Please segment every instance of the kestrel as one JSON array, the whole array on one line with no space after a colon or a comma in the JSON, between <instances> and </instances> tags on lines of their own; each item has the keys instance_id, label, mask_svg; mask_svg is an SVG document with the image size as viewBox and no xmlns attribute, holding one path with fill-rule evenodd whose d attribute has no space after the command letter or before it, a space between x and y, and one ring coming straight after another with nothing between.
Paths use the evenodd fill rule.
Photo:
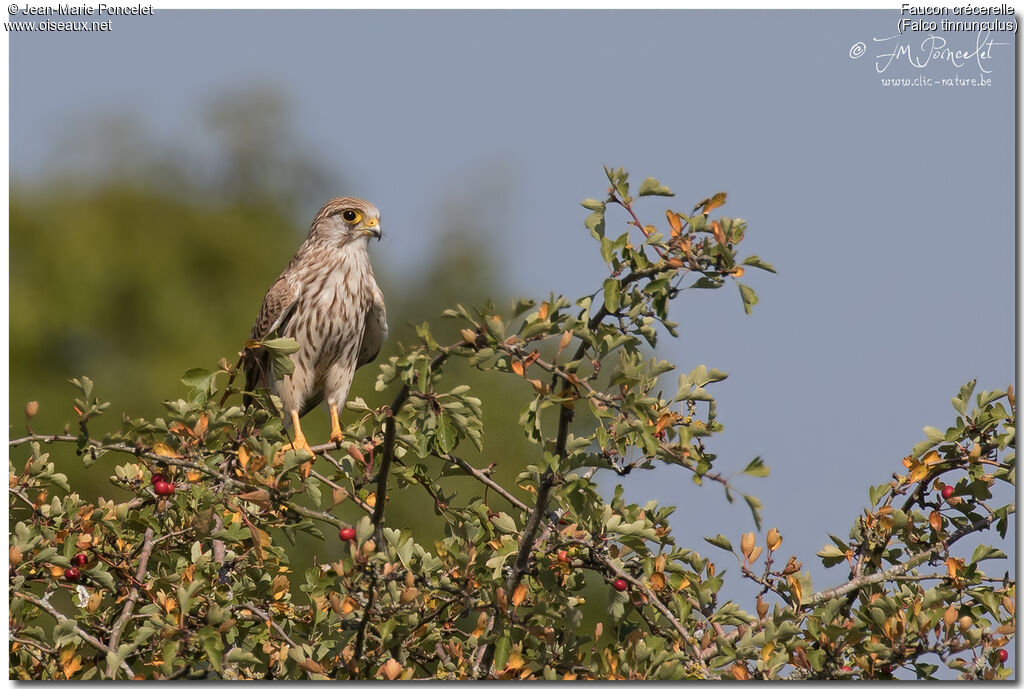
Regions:
<instances>
[{"instance_id":1,"label":"kestrel","mask_svg":"<svg viewBox=\"0 0 1024 689\"><path fill-rule=\"evenodd\" d=\"M275 380L267 354L247 357L245 367L247 392L263 386L281 399L286 423L294 424L295 436L292 445L284 449L309 449L298 419L326 399L331 417L331 441L336 442L343 439L338 414L347 397L356 369L375 359L388 332L383 296L375 281L367 250L369 237L382 238L378 209L368 201L346 197L332 199L323 206L313 220L308 236L268 291L250 335L252 340L260 340L273 333L296 340L300 348L291 355L295 370L281 380Z\"/></svg>"}]
</instances>

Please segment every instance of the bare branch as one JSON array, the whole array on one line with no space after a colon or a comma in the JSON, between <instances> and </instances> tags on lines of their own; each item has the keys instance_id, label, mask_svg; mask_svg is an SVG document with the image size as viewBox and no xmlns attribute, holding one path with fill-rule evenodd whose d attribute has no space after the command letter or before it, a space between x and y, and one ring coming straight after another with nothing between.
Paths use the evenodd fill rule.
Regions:
<instances>
[{"instance_id":1,"label":"bare branch","mask_svg":"<svg viewBox=\"0 0 1024 689\"><path fill-rule=\"evenodd\" d=\"M154 532L152 528L147 528L144 533L142 546L139 558L139 562L132 587L121 613L111 629L109 645L112 649L118 649L121 635L132 614L140 593L140 588L147 573L148 562L154 546L153 536ZM107 673L108 679L115 679L115 668L108 666Z\"/></svg>"},{"instance_id":2,"label":"bare branch","mask_svg":"<svg viewBox=\"0 0 1024 689\"><path fill-rule=\"evenodd\" d=\"M59 622L71 620L45 600L37 598L21 591L14 591L13 595L43 610ZM104 644L97 638L84 630L72 621L72 628L78 636L95 648L105 654L115 652L111 648ZM134 678L135 674L123 659L119 665L125 672L128 678Z\"/></svg>"}]
</instances>

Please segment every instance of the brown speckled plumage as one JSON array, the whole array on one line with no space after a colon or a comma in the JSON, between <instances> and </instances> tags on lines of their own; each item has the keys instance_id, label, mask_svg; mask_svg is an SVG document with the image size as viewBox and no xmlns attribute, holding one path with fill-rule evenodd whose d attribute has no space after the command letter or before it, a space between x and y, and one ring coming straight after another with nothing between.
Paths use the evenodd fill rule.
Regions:
<instances>
[{"instance_id":1,"label":"brown speckled plumage","mask_svg":"<svg viewBox=\"0 0 1024 689\"><path fill-rule=\"evenodd\" d=\"M276 331L279 337L295 338L300 348L291 355L296 370L282 380L274 381L267 357L246 359L246 390L267 387L282 399L286 422L293 411L302 416L325 400L334 407L342 407L348 394L355 370L375 358L388 331L384 300L374 278L367 250L369 236L380 237L378 209L360 198L335 198L324 205L314 219L308 236L268 291L250 335L252 339L259 340Z\"/></svg>"}]
</instances>

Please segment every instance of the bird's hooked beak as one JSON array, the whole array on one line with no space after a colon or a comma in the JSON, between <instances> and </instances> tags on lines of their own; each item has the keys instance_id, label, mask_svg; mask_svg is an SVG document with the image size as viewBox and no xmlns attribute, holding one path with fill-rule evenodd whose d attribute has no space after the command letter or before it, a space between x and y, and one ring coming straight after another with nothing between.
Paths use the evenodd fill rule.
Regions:
<instances>
[{"instance_id":1,"label":"bird's hooked beak","mask_svg":"<svg viewBox=\"0 0 1024 689\"><path fill-rule=\"evenodd\" d=\"M379 241L382 237L383 233L378 223L379 223L378 219L374 218L366 222L362 231L365 236L375 236Z\"/></svg>"}]
</instances>

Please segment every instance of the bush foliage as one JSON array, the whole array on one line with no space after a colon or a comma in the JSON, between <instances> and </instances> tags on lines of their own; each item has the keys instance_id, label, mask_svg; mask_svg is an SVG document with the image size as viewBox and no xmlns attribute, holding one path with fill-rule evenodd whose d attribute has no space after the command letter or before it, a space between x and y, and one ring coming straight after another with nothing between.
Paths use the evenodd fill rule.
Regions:
<instances>
[{"instance_id":1,"label":"bush foliage","mask_svg":"<svg viewBox=\"0 0 1024 689\"><path fill-rule=\"evenodd\" d=\"M634 208L673 193L649 177L633 193L625 171L609 169L605 198L585 200L586 224L609 270L598 290L573 301L555 294L542 301L519 300L509 313L490 304L446 310L459 324L461 339L441 345L425 322L398 355L379 362L375 386L393 401L373 408L361 398L349 400L344 442L288 452L276 400L261 392L247 408L236 380L237 364L185 373L186 398L167 402L161 418L124 420L121 431L94 438L89 424L107 408L88 378L75 379L74 425L57 434L35 433L10 441L10 673L17 679L170 678L630 678L879 678L901 673L935 677L941 664L968 678L1008 677L1004 650L1014 637L1015 580L981 568L1007 556L982 537L1005 536L1016 505L995 499L993 483L1015 484L1015 404L1012 390L976 393L970 382L953 398L954 422L944 431L931 428L888 480L870 488L870 503L845 537L834 537L816 556L849 574L842 584L815 592L798 556L786 554L779 530L707 538L709 545L726 551L761 591L746 609L723 593L722 568L708 554L676 546L669 523L672 506L626 504L620 487L608 502L597 488L598 471L621 477L662 464L684 467L697 485L719 485L728 500L745 500L760 530L760 503L717 470L709 443L721 430L712 389L727 374L704 365L669 380L673 365L649 355L661 334L676 335L667 307L679 292L738 285L741 306L749 312L758 298L740 279L750 269L775 270L756 256L739 257L746 222L716 215L727 196L715 193L686 212L667 210L661 227L643 222ZM487 418L487 426L520 425L534 448L530 463L511 486L494 480L503 448L485 447L484 409L468 385L448 377L458 359L488 375L512 377L531 395L519 418ZM110 482L133 497L85 502L49 458L48 444L72 443L90 471L113 471ZM414 493L428 495L445 536L429 544L388 523L388 504ZM283 543L301 533L336 543L336 557L326 562L288 560ZM270 351L285 374L294 342L273 336L246 346ZM468 476L484 487L483 498L459 499L451 482ZM768 467L755 457L742 473L767 477ZM470 446L492 461L480 467L464 459ZM586 603L599 597L607 604L597 619ZM608 228L624 219L627 231L613 237Z\"/></svg>"}]
</instances>

